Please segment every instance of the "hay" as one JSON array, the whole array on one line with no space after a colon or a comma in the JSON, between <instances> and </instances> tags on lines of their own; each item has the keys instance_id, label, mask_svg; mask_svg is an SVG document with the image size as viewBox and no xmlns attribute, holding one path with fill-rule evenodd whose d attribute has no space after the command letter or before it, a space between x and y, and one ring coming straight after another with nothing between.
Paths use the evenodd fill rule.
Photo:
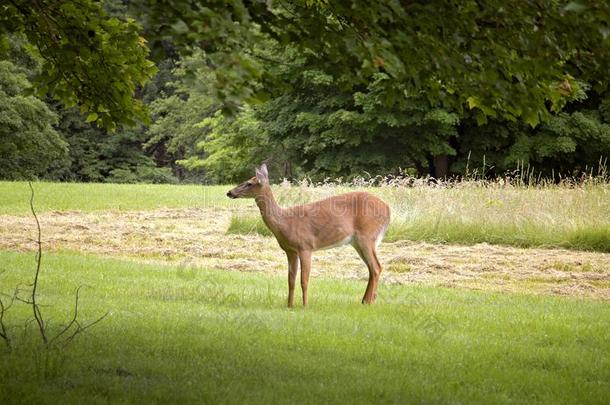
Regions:
<instances>
[{"instance_id":1,"label":"hay","mask_svg":"<svg viewBox=\"0 0 610 405\"><path fill-rule=\"evenodd\" d=\"M186 263L197 266L241 271L286 272L286 258L274 239L253 235L225 235L232 214L237 210L226 208L201 208L197 209L163 209L151 211L49 212L40 215L45 251L76 251L90 254L107 255L146 261L164 262L173 264ZM402 241L381 244L379 255L384 270L382 283L410 283L509 292L523 292L600 298L610 300L610 254L556 249L525 249L484 244L468 246L435 244ZM312 276L351 279L367 279L367 270L352 248L348 246L314 253ZM30 251L35 249L35 229L31 217L0 215L0 249Z\"/></svg>"}]
</instances>

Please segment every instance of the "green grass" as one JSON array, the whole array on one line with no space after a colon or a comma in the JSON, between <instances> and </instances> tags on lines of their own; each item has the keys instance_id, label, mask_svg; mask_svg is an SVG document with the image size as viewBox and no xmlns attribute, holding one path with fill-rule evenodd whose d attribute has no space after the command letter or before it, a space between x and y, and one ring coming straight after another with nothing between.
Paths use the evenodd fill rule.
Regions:
<instances>
[{"instance_id":1,"label":"green grass","mask_svg":"<svg viewBox=\"0 0 610 405\"><path fill-rule=\"evenodd\" d=\"M572 188L557 186L547 186L538 188L481 186L476 183L460 183L454 188L417 187L413 188L395 187L366 188L389 203L392 210L392 220L384 241L410 240L440 243L473 244L482 242L521 247L561 247L569 249L610 252L610 187L604 184ZM279 200L284 200L286 204L309 201L351 190L348 187L279 187L275 190ZM229 233L253 233L269 234L258 213L254 212L249 214L237 213L233 215Z\"/></svg>"},{"instance_id":2,"label":"green grass","mask_svg":"<svg viewBox=\"0 0 610 405\"><path fill-rule=\"evenodd\" d=\"M585 250L605 252L610 252L610 226L605 224L570 229L541 229L537 224L501 224L490 222L462 222L458 220L447 220L435 222L433 218L422 218L412 222L394 222L390 227L386 236L385 240L390 242L405 239L426 241L436 243L443 243L472 244L485 242L491 244L508 245L520 247L559 247L576 250Z\"/></svg>"},{"instance_id":3,"label":"green grass","mask_svg":"<svg viewBox=\"0 0 610 405\"><path fill-rule=\"evenodd\" d=\"M447 243L470 244L483 242L524 247L538 246L610 252L610 185L604 184L569 187L565 186L522 187L465 182L446 187L432 187L423 185L416 187L371 187L365 188L388 202L392 210L392 221L385 241L414 240ZM265 227L252 200L231 200L225 195L230 186L83 184L71 183L42 183L35 183L37 208L39 212L51 210L146 210L158 208L249 207L250 212L234 214L228 233L258 233L269 236L270 232ZM279 203L287 206L338 194L355 189L342 185L307 186L301 185L288 187L283 185L273 187ZM0 214L28 215L29 188L24 182L0 182Z\"/></svg>"},{"instance_id":4,"label":"green grass","mask_svg":"<svg viewBox=\"0 0 610 405\"><path fill-rule=\"evenodd\" d=\"M269 275L206 270L199 268L150 265L69 254L44 255L40 302L51 329L57 329L69 316L72 291L79 283L91 286L81 297L81 320L93 319L109 309L111 315L61 352L53 351L48 356L32 342L34 330L9 353L0 349L0 403L283 403L396 403L607 403L610 393L610 305L601 301L513 294L499 294L437 288L380 285L378 303L369 307L358 304L366 282L313 279L310 284L310 309L285 309L285 274ZM28 281L34 265L33 254L1 252L0 259L4 272L0 277L0 290L7 293L15 283ZM30 312L23 304L7 314L13 334L21 330Z\"/></svg>"},{"instance_id":5,"label":"green grass","mask_svg":"<svg viewBox=\"0 0 610 405\"><path fill-rule=\"evenodd\" d=\"M226 207L244 205L245 200L230 200L225 194L231 186L171 185L141 184L64 183L35 182L35 206L39 212L54 210L61 211L79 210L84 211L107 210L111 209L120 210L147 210L161 208L183 208ZM27 183L0 181L0 214L16 214L23 215L29 213L29 204L30 190Z\"/></svg>"},{"instance_id":6,"label":"green grass","mask_svg":"<svg viewBox=\"0 0 610 405\"><path fill-rule=\"evenodd\" d=\"M265 236L273 236L273 234L265 224L259 215L237 214L233 214L229 226L227 230L227 234L259 234Z\"/></svg>"}]
</instances>

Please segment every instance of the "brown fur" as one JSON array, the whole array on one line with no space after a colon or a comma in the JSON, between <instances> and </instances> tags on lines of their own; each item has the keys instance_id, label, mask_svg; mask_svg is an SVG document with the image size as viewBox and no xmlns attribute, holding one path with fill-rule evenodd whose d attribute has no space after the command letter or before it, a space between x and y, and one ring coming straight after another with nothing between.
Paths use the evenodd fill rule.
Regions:
<instances>
[{"instance_id":1,"label":"brown fur","mask_svg":"<svg viewBox=\"0 0 610 405\"><path fill-rule=\"evenodd\" d=\"M299 261L301 266L301 284L303 295L303 305L307 306L307 291L311 262L311 252L332 247L346 243L351 243L367 266L369 271L369 281L362 302L371 304L375 300L378 280L381 272L381 267L376 255L376 246L387 229L390 219L390 209L382 200L366 192L353 192L307 204L284 208L279 207L275 200L268 182L267 168L263 165L257 171L257 176L252 178L226 193L230 198L254 198L259 208L265 223L275 236L280 246L287 254L289 269L289 287L288 306L292 307L294 303L294 287Z\"/></svg>"}]
</instances>

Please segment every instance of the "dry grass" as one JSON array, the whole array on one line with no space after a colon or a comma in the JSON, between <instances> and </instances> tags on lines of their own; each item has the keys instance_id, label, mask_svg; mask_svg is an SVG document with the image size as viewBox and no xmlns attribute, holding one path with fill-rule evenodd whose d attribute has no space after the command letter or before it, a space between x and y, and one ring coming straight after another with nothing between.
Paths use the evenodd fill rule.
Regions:
<instances>
[{"instance_id":1,"label":"dry grass","mask_svg":"<svg viewBox=\"0 0 610 405\"><path fill-rule=\"evenodd\" d=\"M250 209L202 208L198 209L163 209L154 211L52 212L41 214L44 248L50 251L72 251L134 258L144 261L180 263L187 267L193 264L214 268L247 271L285 272L285 257L274 239L256 235L225 235L232 216L236 213L253 213ZM384 283L417 283L477 289L569 295L610 299L610 254L558 249L525 249L484 244L461 246L400 241L380 245L380 258L385 269L382 279ZM314 255L313 276L328 276L336 278L366 279L366 268L350 246L318 252ZM26 251L34 249L34 229L31 217L0 215L0 249Z\"/></svg>"},{"instance_id":2,"label":"dry grass","mask_svg":"<svg viewBox=\"0 0 610 405\"><path fill-rule=\"evenodd\" d=\"M471 244L484 242L522 247L560 247L578 250L590 250L610 253L610 181L606 175L599 177L590 177L557 185L546 183L530 186L520 178L510 180L442 182L404 177L365 180L357 179L349 183L331 182L315 185L305 182L295 184L283 183L273 187L279 203L285 205L307 202L349 191L365 189L387 201L392 209L392 221L386 237L387 241L410 240L447 243ZM259 222L237 216L231 232L266 231L251 200L229 200L225 194L229 186L122 185L102 184L36 183L36 206L39 212L80 210L84 211L111 210L125 211L194 208L223 210L230 209L253 214ZM0 214L13 215L29 215L29 189L24 182L0 182Z\"/></svg>"},{"instance_id":3,"label":"dry grass","mask_svg":"<svg viewBox=\"0 0 610 405\"><path fill-rule=\"evenodd\" d=\"M378 187L372 187L371 183L361 182L349 187L341 184L320 184L313 186L305 182L297 185L283 184L274 188L280 204L288 205L306 202L334 195L357 188L364 189L380 197L389 204L392 210L392 222L386 237L387 241L410 240L471 244L484 242L522 247L561 247L579 250L592 250L610 253L610 184L602 182L565 184L561 185L545 184L529 187L498 181L493 182L473 181L431 183L421 179L406 179L384 182Z\"/></svg>"}]
</instances>

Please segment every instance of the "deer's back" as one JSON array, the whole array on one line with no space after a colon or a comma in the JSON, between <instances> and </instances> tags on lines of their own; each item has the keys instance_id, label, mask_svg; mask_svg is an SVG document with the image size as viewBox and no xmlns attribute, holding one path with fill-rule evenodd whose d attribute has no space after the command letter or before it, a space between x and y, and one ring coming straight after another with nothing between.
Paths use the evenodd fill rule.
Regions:
<instances>
[{"instance_id":1,"label":"deer's back","mask_svg":"<svg viewBox=\"0 0 610 405\"><path fill-rule=\"evenodd\" d=\"M380 199L366 192L352 192L311 203L292 207L286 210L290 219L287 225L285 242L291 245L302 245L307 248L317 249L349 242L354 235L365 237L375 238L386 229L390 219L390 210L387 204Z\"/></svg>"}]
</instances>

